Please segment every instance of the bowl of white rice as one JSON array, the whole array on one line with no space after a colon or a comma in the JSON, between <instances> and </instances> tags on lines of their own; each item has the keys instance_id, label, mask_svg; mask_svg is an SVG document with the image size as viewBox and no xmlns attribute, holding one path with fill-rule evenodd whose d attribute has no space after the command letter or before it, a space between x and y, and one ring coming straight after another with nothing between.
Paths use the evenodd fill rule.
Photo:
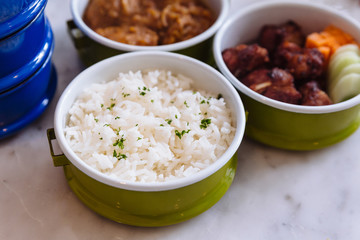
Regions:
<instances>
[{"instance_id":1,"label":"bowl of white rice","mask_svg":"<svg viewBox=\"0 0 360 240\"><path fill-rule=\"evenodd\" d=\"M235 88L217 71L208 65L192 58L175 53L155 51L122 54L99 62L79 74L64 91L58 102L55 112L54 128L48 130L50 149L55 166L62 166L69 185L73 191L82 202L97 213L115 221L136 226L162 226L182 222L203 212L215 204L226 192L230 186L235 174L238 149L243 137L245 126L245 116L243 104ZM60 153L55 153L54 146L56 141Z\"/></svg>"}]
</instances>

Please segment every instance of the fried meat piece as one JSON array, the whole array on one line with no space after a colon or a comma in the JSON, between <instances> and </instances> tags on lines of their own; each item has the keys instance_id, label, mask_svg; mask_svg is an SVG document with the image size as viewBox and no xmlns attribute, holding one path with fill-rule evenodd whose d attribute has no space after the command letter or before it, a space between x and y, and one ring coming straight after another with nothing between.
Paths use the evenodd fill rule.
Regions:
<instances>
[{"instance_id":1,"label":"fried meat piece","mask_svg":"<svg viewBox=\"0 0 360 240\"><path fill-rule=\"evenodd\" d=\"M302 48L295 44L290 42L283 42L277 49L274 55L274 63L275 65L287 70L294 76L295 80L302 83L311 80L315 79L323 75L324 71L325 62L324 57L321 52L314 48Z\"/></svg>"},{"instance_id":2,"label":"fried meat piece","mask_svg":"<svg viewBox=\"0 0 360 240\"><path fill-rule=\"evenodd\" d=\"M255 70L247 75L247 76L241 79L241 82L254 91L261 94L264 94L268 88L272 85L272 80L270 76L270 70L266 69L257 69L259 70Z\"/></svg>"},{"instance_id":3,"label":"fried meat piece","mask_svg":"<svg viewBox=\"0 0 360 240\"><path fill-rule=\"evenodd\" d=\"M224 50L222 54L224 61L229 69L234 75L235 77L240 78L246 76L250 72L258 68L264 67L269 61L268 51L264 48L260 47L258 44L254 44L248 45L241 44L233 48L229 48Z\"/></svg>"},{"instance_id":4,"label":"fried meat piece","mask_svg":"<svg viewBox=\"0 0 360 240\"><path fill-rule=\"evenodd\" d=\"M301 92L302 96L301 104L304 105L312 106L316 106L327 105L332 104L332 102L328 95L323 91L319 88L318 83L315 81L310 81L300 87L299 91Z\"/></svg>"},{"instance_id":5,"label":"fried meat piece","mask_svg":"<svg viewBox=\"0 0 360 240\"><path fill-rule=\"evenodd\" d=\"M260 32L258 41L260 45L268 50L270 54L274 52L279 45L284 42L290 42L295 44L299 46L303 46L305 41L305 36L300 26L293 21L289 21L285 23L278 25L267 25L263 26Z\"/></svg>"},{"instance_id":6,"label":"fried meat piece","mask_svg":"<svg viewBox=\"0 0 360 240\"><path fill-rule=\"evenodd\" d=\"M272 99L288 103L294 104L298 104L301 98L301 94L297 91L294 85L294 80L291 74L286 71L279 68L274 68L270 70L266 69L259 69L249 73L246 77L241 80L246 86L255 91L259 93Z\"/></svg>"}]
</instances>

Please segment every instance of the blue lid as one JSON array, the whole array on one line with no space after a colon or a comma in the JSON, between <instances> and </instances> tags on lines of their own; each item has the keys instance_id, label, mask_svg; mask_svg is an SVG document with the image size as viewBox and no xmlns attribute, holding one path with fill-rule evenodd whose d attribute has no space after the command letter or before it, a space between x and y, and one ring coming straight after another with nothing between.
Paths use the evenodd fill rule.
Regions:
<instances>
[{"instance_id":1,"label":"blue lid","mask_svg":"<svg viewBox=\"0 0 360 240\"><path fill-rule=\"evenodd\" d=\"M47 0L0 0L0 39L1 39L10 35L17 31L28 24L30 22L41 12L42 12L45 7Z\"/></svg>"},{"instance_id":2,"label":"blue lid","mask_svg":"<svg viewBox=\"0 0 360 240\"><path fill-rule=\"evenodd\" d=\"M4 77L0 78L0 93L5 91L9 89L23 81L24 81L40 68L46 60L51 52L54 44L53 43L54 36L48 19L46 17L45 22L45 27L46 31L45 35L43 39L42 48L33 58L24 65L13 72L9 74Z\"/></svg>"}]
</instances>

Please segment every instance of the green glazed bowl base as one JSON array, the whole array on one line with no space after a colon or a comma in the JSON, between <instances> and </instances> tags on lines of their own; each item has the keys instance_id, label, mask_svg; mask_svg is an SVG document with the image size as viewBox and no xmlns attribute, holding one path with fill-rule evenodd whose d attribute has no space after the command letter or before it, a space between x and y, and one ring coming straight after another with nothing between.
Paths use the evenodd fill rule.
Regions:
<instances>
[{"instance_id":1,"label":"green glazed bowl base","mask_svg":"<svg viewBox=\"0 0 360 240\"><path fill-rule=\"evenodd\" d=\"M64 171L68 184L77 197L88 207L97 213L107 218L117 222L133 226L154 227L164 226L179 223L192 218L207 210L220 200L232 183L236 169L237 159L236 155L222 168L207 178L201 181L185 187L171 190L155 192L148 192L132 191L116 188L99 182L83 173L72 164L64 166Z\"/></svg>"},{"instance_id":2,"label":"green glazed bowl base","mask_svg":"<svg viewBox=\"0 0 360 240\"><path fill-rule=\"evenodd\" d=\"M360 117L359 120L352 124L347 128L335 135L321 139L311 139L310 141L306 139L302 140L297 140L278 135L270 132L266 132L258 129L254 126L248 125L246 127L245 135L250 138L264 144L274 147L289 150L300 150L298 151L307 150L314 150L327 147L335 144L345 139L355 132L359 128L360 124Z\"/></svg>"},{"instance_id":3,"label":"green glazed bowl base","mask_svg":"<svg viewBox=\"0 0 360 240\"><path fill-rule=\"evenodd\" d=\"M252 99L244 94L240 93L242 99L246 110L248 114L246 124L245 135L264 144L274 147L289 150L295 150L302 151L320 149L332 145L341 141L348 137L358 129L360 125L360 105L355 106L341 111L335 112L316 114L311 114L291 112L275 108L264 104Z\"/></svg>"}]
</instances>

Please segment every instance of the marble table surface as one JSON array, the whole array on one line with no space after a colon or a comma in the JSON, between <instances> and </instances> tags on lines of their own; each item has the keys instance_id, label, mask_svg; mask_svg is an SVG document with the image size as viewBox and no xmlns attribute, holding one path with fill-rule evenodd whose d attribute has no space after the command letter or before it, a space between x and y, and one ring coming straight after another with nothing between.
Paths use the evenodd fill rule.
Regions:
<instances>
[{"instance_id":1,"label":"marble table surface","mask_svg":"<svg viewBox=\"0 0 360 240\"><path fill-rule=\"evenodd\" d=\"M54 110L58 99L67 84L84 68L77 55L66 30L66 21L71 19L69 0L49 0L46 9L46 13L51 23L55 36L56 45L53 58L58 74L58 86L54 100L42 116L18 134L0 142L0 239L73 240L82 239L91 240L102 239L115 240L136 239L143 240L168 239L175 240L186 239L229 240L233 239L306 240L314 239L321 240L351 240L360 239L360 161L359 156L360 130L339 144L321 150L305 152L294 152L281 150L264 146L245 138L239 149L240 154L236 176L230 189L218 203L206 212L186 222L171 226L156 228L145 228L126 226L101 217L90 210L79 201L67 185L62 169L53 166L46 135L46 129L53 127ZM358 0L323 0L317 2L322 2L360 20L360 4ZM256 0L231 0L231 12Z\"/></svg>"}]
</instances>

